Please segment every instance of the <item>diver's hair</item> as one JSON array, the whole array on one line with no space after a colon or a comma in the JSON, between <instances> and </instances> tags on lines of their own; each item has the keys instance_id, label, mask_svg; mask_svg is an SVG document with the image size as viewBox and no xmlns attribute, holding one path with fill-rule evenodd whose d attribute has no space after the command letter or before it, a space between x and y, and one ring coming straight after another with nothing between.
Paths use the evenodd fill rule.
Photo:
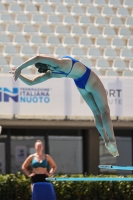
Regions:
<instances>
[{"instance_id":1,"label":"diver's hair","mask_svg":"<svg viewBox=\"0 0 133 200\"><path fill-rule=\"evenodd\" d=\"M41 65L44 69L43 68L43 72L40 72L38 68L38 72L41 73L45 73L49 70L47 64L39 63L40 62L36 63L35 62L35 66L37 69L37 65Z\"/></svg>"}]
</instances>

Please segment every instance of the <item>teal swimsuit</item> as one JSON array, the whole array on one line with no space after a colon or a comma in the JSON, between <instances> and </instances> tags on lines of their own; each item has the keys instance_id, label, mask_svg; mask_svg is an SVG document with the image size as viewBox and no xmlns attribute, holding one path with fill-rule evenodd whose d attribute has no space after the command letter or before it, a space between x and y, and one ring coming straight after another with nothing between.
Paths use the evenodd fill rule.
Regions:
<instances>
[{"instance_id":1,"label":"teal swimsuit","mask_svg":"<svg viewBox=\"0 0 133 200\"><path fill-rule=\"evenodd\" d=\"M32 159L32 163L31 164L33 168L39 168L37 167L47 168L48 164L47 160L45 159L41 162L36 161L38 160Z\"/></svg>"},{"instance_id":2,"label":"teal swimsuit","mask_svg":"<svg viewBox=\"0 0 133 200\"><path fill-rule=\"evenodd\" d=\"M32 185L33 183L42 182L46 182L45 178L49 177L45 174L36 174L30 177ZM48 166L48 162L45 158L42 162L39 162L33 158L31 164L32 168L40 168L38 167L47 168Z\"/></svg>"}]
</instances>

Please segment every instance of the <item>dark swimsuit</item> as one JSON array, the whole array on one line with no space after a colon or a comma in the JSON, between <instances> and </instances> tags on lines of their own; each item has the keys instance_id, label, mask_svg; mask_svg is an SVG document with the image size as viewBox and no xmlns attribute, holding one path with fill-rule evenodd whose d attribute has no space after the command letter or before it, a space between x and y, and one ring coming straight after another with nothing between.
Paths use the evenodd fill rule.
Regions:
<instances>
[{"instance_id":1,"label":"dark swimsuit","mask_svg":"<svg viewBox=\"0 0 133 200\"><path fill-rule=\"evenodd\" d=\"M74 81L77 87L84 89L85 89L86 84L88 79L90 75L91 69L86 66L84 67L86 67L86 71L82 76L77 79L74 79ZM64 56L61 58L70 58L72 61L72 66L69 72L67 73L64 72L56 69L56 67L53 68L57 71L53 71L52 73L59 74L65 74L66 76L67 77L70 73L72 71L73 67L76 62L80 62L79 61L69 56Z\"/></svg>"},{"instance_id":2,"label":"dark swimsuit","mask_svg":"<svg viewBox=\"0 0 133 200\"><path fill-rule=\"evenodd\" d=\"M35 175L31 177L31 183L34 184L32 183L42 182L46 182L45 178L49 177L45 174L35 174ZM47 168L48 164L47 160L45 158L41 163L36 160L35 160L33 157L32 162L31 164L33 168L39 168L37 167Z\"/></svg>"}]
</instances>

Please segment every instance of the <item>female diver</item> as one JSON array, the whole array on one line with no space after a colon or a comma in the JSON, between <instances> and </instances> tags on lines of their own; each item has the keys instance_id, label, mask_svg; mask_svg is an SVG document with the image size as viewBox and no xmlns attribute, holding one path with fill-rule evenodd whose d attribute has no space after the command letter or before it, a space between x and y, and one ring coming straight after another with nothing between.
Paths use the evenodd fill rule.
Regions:
<instances>
[{"instance_id":1,"label":"female diver","mask_svg":"<svg viewBox=\"0 0 133 200\"><path fill-rule=\"evenodd\" d=\"M60 78L65 77L72 78L74 81L80 93L87 104L91 109L94 115L96 128L97 128L105 143L105 146L114 157L119 156L118 152L115 138L111 119L110 116L110 112L108 104L106 92L104 87L102 83L96 74L88 67L79 61L69 56L64 56L61 58L55 58L51 56L42 55L38 55L34 57L21 64L20 66L15 69L13 68L11 72L10 73L14 74L14 77L15 81L19 78L25 83L31 86L32 85L38 84L52 78ZM21 74L21 70L33 64L34 64L40 74L32 79L29 79L25 77Z\"/></svg>"}]
</instances>

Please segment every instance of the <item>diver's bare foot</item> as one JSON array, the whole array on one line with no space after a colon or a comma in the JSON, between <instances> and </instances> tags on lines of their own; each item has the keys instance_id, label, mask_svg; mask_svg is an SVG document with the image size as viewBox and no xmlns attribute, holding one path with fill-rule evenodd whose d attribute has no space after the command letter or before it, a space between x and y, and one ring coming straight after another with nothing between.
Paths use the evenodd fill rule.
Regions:
<instances>
[{"instance_id":1,"label":"diver's bare foot","mask_svg":"<svg viewBox=\"0 0 133 200\"><path fill-rule=\"evenodd\" d=\"M119 156L118 150L117 149L116 142L107 142L109 143L105 143L105 146L111 154L115 157Z\"/></svg>"}]
</instances>

